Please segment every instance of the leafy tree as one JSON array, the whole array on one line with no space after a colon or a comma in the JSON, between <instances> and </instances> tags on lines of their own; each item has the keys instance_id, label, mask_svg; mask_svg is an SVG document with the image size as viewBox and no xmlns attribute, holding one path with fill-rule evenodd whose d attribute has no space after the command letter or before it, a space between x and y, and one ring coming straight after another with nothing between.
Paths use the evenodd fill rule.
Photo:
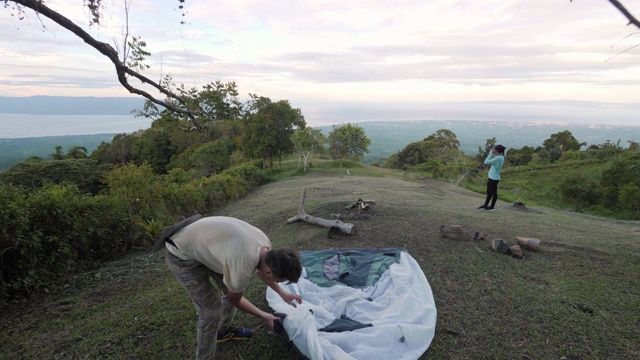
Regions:
<instances>
[{"instance_id":1,"label":"leafy tree","mask_svg":"<svg viewBox=\"0 0 640 360\"><path fill-rule=\"evenodd\" d=\"M387 162L388 166L392 168L401 168L405 169L416 165L428 163L434 161L430 167L432 171L438 168L440 163L446 163L448 158L452 159L457 158L457 153L460 143L455 134L451 131L447 129L440 129L421 141L417 142L411 143L399 152L391 156Z\"/></svg>"},{"instance_id":2,"label":"leafy tree","mask_svg":"<svg viewBox=\"0 0 640 360\"><path fill-rule=\"evenodd\" d=\"M82 193L89 193L96 194L103 188L102 177L111 169L111 165L98 165L96 161L91 159L76 159L71 158L61 160L46 162L20 162L15 164L9 169L0 174L0 182L9 183L35 189L43 187L46 183L63 184L75 184Z\"/></svg>"},{"instance_id":3,"label":"leafy tree","mask_svg":"<svg viewBox=\"0 0 640 360\"><path fill-rule=\"evenodd\" d=\"M300 160L304 158L303 170L306 174L308 161L315 150L322 147L326 142L327 140L323 133L319 129L315 129L308 127L297 131L291 136L291 140L294 144L296 153L298 156L298 168L300 165Z\"/></svg>"},{"instance_id":4,"label":"leafy tree","mask_svg":"<svg viewBox=\"0 0 640 360\"><path fill-rule=\"evenodd\" d=\"M620 145L620 139L616 144L608 140L604 143L596 146L595 149L592 149L592 153L593 151L598 159L604 160L612 157L621 153L622 153L623 149Z\"/></svg>"},{"instance_id":5,"label":"leafy tree","mask_svg":"<svg viewBox=\"0 0 640 360\"><path fill-rule=\"evenodd\" d=\"M543 146L548 150L555 148L561 148L564 150L570 150L579 151L582 146L586 145L586 143L581 143L574 137L570 131L566 130L560 132L552 134L549 139L547 139L543 142Z\"/></svg>"},{"instance_id":6,"label":"leafy tree","mask_svg":"<svg viewBox=\"0 0 640 360\"><path fill-rule=\"evenodd\" d=\"M429 161L428 151L423 141L415 142L409 144L403 149L397 153L392 155L387 159L386 166L391 168L400 169L405 169L409 167L425 163Z\"/></svg>"},{"instance_id":7,"label":"leafy tree","mask_svg":"<svg viewBox=\"0 0 640 360\"><path fill-rule=\"evenodd\" d=\"M640 153L634 152L625 152L621 159L612 162L609 168L603 171L601 178L600 184L604 192L604 201L606 207L613 208L619 204L619 197L622 187L626 185L635 186L640 186L640 162Z\"/></svg>"},{"instance_id":8,"label":"leafy tree","mask_svg":"<svg viewBox=\"0 0 640 360\"><path fill-rule=\"evenodd\" d=\"M251 95L251 98L248 111L245 118L245 126L242 141L245 152L256 158L262 159L264 169L269 163L269 167L273 167L273 158L277 157L280 161L284 153L293 151L294 146L290 139L292 134L298 129L303 129L307 126L300 109L292 108L287 100L281 100L274 103L268 98Z\"/></svg>"},{"instance_id":9,"label":"leafy tree","mask_svg":"<svg viewBox=\"0 0 640 360\"><path fill-rule=\"evenodd\" d=\"M534 153L534 148L527 146L525 146L519 149L510 149L507 154L504 160L508 161L511 166L524 166L528 164L532 161Z\"/></svg>"},{"instance_id":10,"label":"leafy tree","mask_svg":"<svg viewBox=\"0 0 640 360\"><path fill-rule=\"evenodd\" d=\"M371 140L366 136L364 128L360 126L347 123L348 124L333 125L332 130L328 135L329 151L334 159L340 159L340 168L342 165L343 161L346 157L351 156L359 158L363 156L365 152L368 152L368 147L371 143Z\"/></svg>"},{"instance_id":11,"label":"leafy tree","mask_svg":"<svg viewBox=\"0 0 640 360\"><path fill-rule=\"evenodd\" d=\"M147 100L142 110L136 111L136 116L142 116L155 119L163 119L160 124L164 125L171 124L185 130L200 130L206 141L216 139L210 135L218 122L239 119L244 112L244 106L238 99L238 90L235 82L224 83L218 80L205 85L200 89L193 87L188 89L183 85L175 86L170 77L166 77L163 85L171 89L180 96L181 101L170 99L166 100L173 104L174 108L183 109L181 113L159 107L151 101ZM190 125L194 116L198 126Z\"/></svg>"},{"instance_id":12,"label":"leafy tree","mask_svg":"<svg viewBox=\"0 0 640 360\"><path fill-rule=\"evenodd\" d=\"M431 156L437 156L439 152L446 152L452 149L459 149L460 143L455 134L451 130L445 129L440 129L431 135L427 137L424 141L428 144L429 149L431 149Z\"/></svg>"},{"instance_id":13,"label":"leafy tree","mask_svg":"<svg viewBox=\"0 0 640 360\"><path fill-rule=\"evenodd\" d=\"M83 159L87 158L87 151L86 147L82 146L72 146L67 152L67 156L68 158L79 159Z\"/></svg>"},{"instance_id":14,"label":"leafy tree","mask_svg":"<svg viewBox=\"0 0 640 360\"><path fill-rule=\"evenodd\" d=\"M486 158L488 154L493 148L496 144L496 138L494 137L486 140L484 148L480 147L478 147L478 153L476 156L476 161L480 163L483 163L484 159Z\"/></svg>"},{"instance_id":15,"label":"leafy tree","mask_svg":"<svg viewBox=\"0 0 640 360\"><path fill-rule=\"evenodd\" d=\"M230 155L234 149L234 143L228 138L224 137L215 141L206 143L196 148L190 157L190 161L194 168L200 171L205 176L209 176L220 172L230 166Z\"/></svg>"},{"instance_id":16,"label":"leafy tree","mask_svg":"<svg viewBox=\"0 0 640 360\"><path fill-rule=\"evenodd\" d=\"M438 170L438 173L452 183L452 187L456 187L462 180L470 174L475 166L475 159L467 155L463 152L459 150L451 149L449 153L445 156L440 156L436 159L440 159L442 164Z\"/></svg>"},{"instance_id":17,"label":"leafy tree","mask_svg":"<svg viewBox=\"0 0 640 360\"><path fill-rule=\"evenodd\" d=\"M51 154L50 156L52 160L62 160L65 158L62 147L62 146L56 146L55 149L55 153Z\"/></svg>"},{"instance_id":18,"label":"leafy tree","mask_svg":"<svg viewBox=\"0 0 640 360\"><path fill-rule=\"evenodd\" d=\"M69 158L78 159L83 159L87 158L87 151L86 147L80 146L74 146L68 150L67 155L64 154L62 146L55 146L55 152L50 155L51 159L55 161L56 160L61 160Z\"/></svg>"},{"instance_id":19,"label":"leafy tree","mask_svg":"<svg viewBox=\"0 0 640 360\"><path fill-rule=\"evenodd\" d=\"M142 165L143 163L147 163L151 165L155 173L162 174L166 172L166 165L170 162L171 156L173 153L168 133L164 131L153 129L149 129L142 132L139 137L135 138L131 147L131 160L138 165Z\"/></svg>"},{"instance_id":20,"label":"leafy tree","mask_svg":"<svg viewBox=\"0 0 640 360\"><path fill-rule=\"evenodd\" d=\"M565 151L563 152L558 160L558 162L565 162L569 161L580 160L583 158L584 152L572 150L568 150L570 151Z\"/></svg>"},{"instance_id":21,"label":"leafy tree","mask_svg":"<svg viewBox=\"0 0 640 360\"><path fill-rule=\"evenodd\" d=\"M130 162L132 159L132 153L131 151L133 143L136 138L135 135L128 135L124 133L116 134L110 143L102 142L94 151L90 156L91 159L95 159L99 163L108 163L116 165L123 165Z\"/></svg>"}]
</instances>

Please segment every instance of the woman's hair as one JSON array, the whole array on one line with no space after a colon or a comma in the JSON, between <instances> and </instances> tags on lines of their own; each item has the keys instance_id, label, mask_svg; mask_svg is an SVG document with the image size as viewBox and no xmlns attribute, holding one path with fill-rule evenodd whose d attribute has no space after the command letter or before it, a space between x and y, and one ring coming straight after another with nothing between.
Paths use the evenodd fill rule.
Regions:
<instances>
[{"instance_id":1,"label":"woman's hair","mask_svg":"<svg viewBox=\"0 0 640 360\"><path fill-rule=\"evenodd\" d=\"M301 257L298 251L286 248L284 249L277 249L268 251L265 256L265 263L272 271L274 276L277 278L285 279L293 283L297 283L302 273Z\"/></svg>"},{"instance_id":2,"label":"woman's hair","mask_svg":"<svg viewBox=\"0 0 640 360\"><path fill-rule=\"evenodd\" d=\"M504 153L506 149L503 145L497 145L493 148L496 148L494 149L500 153L500 154L504 154Z\"/></svg>"}]
</instances>

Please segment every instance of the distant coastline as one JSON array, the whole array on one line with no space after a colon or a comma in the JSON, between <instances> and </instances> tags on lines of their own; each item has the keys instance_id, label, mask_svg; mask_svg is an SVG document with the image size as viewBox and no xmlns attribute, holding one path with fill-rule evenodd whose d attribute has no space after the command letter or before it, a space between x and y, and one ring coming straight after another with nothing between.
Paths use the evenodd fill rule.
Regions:
<instances>
[{"instance_id":1,"label":"distant coastline","mask_svg":"<svg viewBox=\"0 0 640 360\"><path fill-rule=\"evenodd\" d=\"M468 101L448 102L416 101L318 101L308 99L290 102L294 108L300 108L308 126L315 127L346 123L459 120L464 121L498 121L515 123L570 124L583 124L621 126L640 126L640 103L623 103L592 101L557 100L535 101ZM101 116L106 115L133 116L131 111L143 109L145 101L143 97L75 97L53 96L9 97L0 97L0 126L7 120L6 114L18 114L38 116L72 115ZM116 129L112 132L126 132L130 129ZM34 134L22 135L23 136L39 136ZM2 133L0 128L0 138L5 137Z\"/></svg>"},{"instance_id":2,"label":"distant coastline","mask_svg":"<svg viewBox=\"0 0 640 360\"><path fill-rule=\"evenodd\" d=\"M87 135L121 133L131 133L140 130L148 129L151 125L152 120L141 117L136 118L132 115L47 115L13 114L0 113L0 139L30 138L39 137L74 135Z\"/></svg>"},{"instance_id":3,"label":"distant coastline","mask_svg":"<svg viewBox=\"0 0 640 360\"><path fill-rule=\"evenodd\" d=\"M491 101L481 102L447 102L402 103L350 102L346 101L322 104L311 102L291 105L301 108L308 125L328 133L334 124L354 123L363 127L372 143L363 159L367 163L390 156L410 143L424 139L439 129L447 129L454 132L461 144L460 149L469 154L476 154L479 146L484 146L486 140L493 137L508 148L537 147L553 133L569 129L578 141L593 145L610 141L628 147L627 140L640 141L640 104L621 104L598 102L552 101L512 102ZM70 146L83 145L90 152L102 142L110 140L115 133L130 133L150 128L152 120L142 117L134 117L130 111L143 108L144 98L106 98L35 96L22 98L0 97L0 171L7 166L32 156L48 157L58 145Z\"/></svg>"},{"instance_id":4,"label":"distant coastline","mask_svg":"<svg viewBox=\"0 0 640 360\"><path fill-rule=\"evenodd\" d=\"M143 108L145 99L141 97L84 97L50 96L10 97L4 97L0 96L0 113L9 114L50 115L130 115L132 110L138 110Z\"/></svg>"},{"instance_id":5,"label":"distant coastline","mask_svg":"<svg viewBox=\"0 0 640 360\"><path fill-rule=\"evenodd\" d=\"M601 144L607 141L614 143L620 142L620 147L628 147L627 140L640 142L640 126L628 126L580 124L463 120L427 120L425 121L384 121L355 123L364 128L366 134L372 141L368 151L363 158L363 162L368 163L387 157L401 150L409 143L422 140L440 129L448 129L455 133L460 143L460 150L470 155L476 154L479 147L483 147L487 139L494 138L509 149L527 146L533 147L542 146L543 142L553 134L568 129L578 141L593 145ZM56 146L61 146L65 152L72 146L84 146L89 154L103 142L110 142L116 133L130 133L150 127L151 120L129 116L105 115L97 116L40 116L24 115L19 122L8 125L2 120L4 114L0 114L0 171L6 170L13 164L26 159L31 156L37 156L46 159L54 152ZM313 126L327 134L332 130L331 124L324 126Z\"/></svg>"}]
</instances>

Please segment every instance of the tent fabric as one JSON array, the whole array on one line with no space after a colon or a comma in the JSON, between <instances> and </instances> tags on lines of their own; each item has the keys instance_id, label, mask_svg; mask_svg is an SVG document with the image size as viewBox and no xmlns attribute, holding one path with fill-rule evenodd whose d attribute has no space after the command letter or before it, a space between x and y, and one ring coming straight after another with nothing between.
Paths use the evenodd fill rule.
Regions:
<instances>
[{"instance_id":1,"label":"tent fabric","mask_svg":"<svg viewBox=\"0 0 640 360\"><path fill-rule=\"evenodd\" d=\"M273 310L286 314L283 326L289 338L302 354L312 360L359 359L417 359L425 352L434 337L437 312L431 288L422 270L413 257L404 249L331 249L316 251L302 252L303 274L297 284L280 284L286 291L300 294L304 301L295 308L285 303L271 288L267 289L267 301Z\"/></svg>"},{"instance_id":2,"label":"tent fabric","mask_svg":"<svg viewBox=\"0 0 640 360\"><path fill-rule=\"evenodd\" d=\"M307 271L306 279L320 286L328 287L341 283L351 287L362 288L373 285L388 268L393 263L397 262L403 249L327 249L329 250L309 251L305 251L301 252L302 258L302 265Z\"/></svg>"}]
</instances>

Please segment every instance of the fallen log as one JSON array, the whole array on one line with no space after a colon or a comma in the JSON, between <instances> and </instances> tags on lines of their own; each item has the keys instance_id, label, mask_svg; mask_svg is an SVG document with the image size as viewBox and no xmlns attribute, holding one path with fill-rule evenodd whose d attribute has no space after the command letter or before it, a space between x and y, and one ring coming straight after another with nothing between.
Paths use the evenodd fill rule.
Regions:
<instances>
[{"instance_id":1,"label":"fallen log","mask_svg":"<svg viewBox=\"0 0 640 360\"><path fill-rule=\"evenodd\" d=\"M304 203L306 196L306 187L303 191L300 201L298 212L295 216L287 220L287 224L299 221L304 221L312 224L321 226L329 228L335 228L339 230L344 234L349 235L355 235L355 228L353 224L347 223L337 220L330 220L306 214L304 207Z\"/></svg>"}]
</instances>

